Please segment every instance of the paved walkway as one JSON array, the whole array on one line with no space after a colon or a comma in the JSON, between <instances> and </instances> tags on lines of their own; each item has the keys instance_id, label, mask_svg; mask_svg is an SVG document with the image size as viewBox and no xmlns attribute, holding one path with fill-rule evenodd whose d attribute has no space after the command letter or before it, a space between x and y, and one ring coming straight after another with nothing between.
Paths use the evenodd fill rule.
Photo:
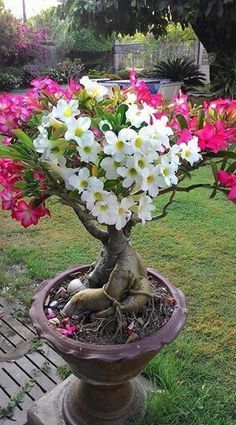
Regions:
<instances>
[{"instance_id":1,"label":"paved walkway","mask_svg":"<svg viewBox=\"0 0 236 425\"><path fill-rule=\"evenodd\" d=\"M34 401L40 398L62 381L57 374L57 367L64 364L62 359L47 342L37 348L37 343L36 334L31 325L23 323L19 318L13 317L9 306L4 299L0 297L0 409L6 408L11 400L13 395L17 394L19 400L19 392L26 386L28 391L23 391L22 400L17 403L12 418L2 417L0 420L0 425L8 425L12 424L19 425L25 425L27 421L26 419L27 411L31 406ZM30 344L31 350L28 352Z\"/></svg>"}]
</instances>

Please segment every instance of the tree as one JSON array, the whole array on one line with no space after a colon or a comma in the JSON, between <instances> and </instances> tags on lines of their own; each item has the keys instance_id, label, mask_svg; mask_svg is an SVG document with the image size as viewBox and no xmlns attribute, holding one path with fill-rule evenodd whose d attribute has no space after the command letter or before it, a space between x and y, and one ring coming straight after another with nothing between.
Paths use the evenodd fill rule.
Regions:
<instances>
[{"instance_id":1,"label":"tree","mask_svg":"<svg viewBox=\"0 0 236 425\"><path fill-rule=\"evenodd\" d=\"M100 1L68 0L61 0L62 4L61 8L65 7L69 8L69 14L76 20L79 14L81 21L93 23L101 31L111 32L113 31L132 34L137 30L145 32L151 29L155 36L159 36L166 32L166 28L169 20L181 23L183 28L191 24L197 36L207 51L216 62L223 57L230 57L235 56L236 48L236 39L234 30L236 22L236 0L212 0L208 1L202 0L120 0L113 1L109 0ZM212 70L214 75L214 67Z\"/></svg>"}]
</instances>

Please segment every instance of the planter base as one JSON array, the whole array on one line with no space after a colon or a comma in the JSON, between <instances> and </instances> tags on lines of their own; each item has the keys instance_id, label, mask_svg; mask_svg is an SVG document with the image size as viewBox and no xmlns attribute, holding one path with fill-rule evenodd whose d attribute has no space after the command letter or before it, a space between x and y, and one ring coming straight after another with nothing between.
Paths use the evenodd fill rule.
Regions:
<instances>
[{"instance_id":1,"label":"planter base","mask_svg":"<svg viewBox=\"0 0 236 425\"><path fill-rule=\"evenodd\" d=\"M72 375L39 400L33 404L27 415L28 425L48 425L50 417L50 425L132 425L135 421L135 417L141 417L140 405L144 398L147 398L154 389L149 381L141 375L133 380L131 384L123 384L130 385L129 393L130 395L130 400L128 400L128 392L125 396L123 407L120 403L120 409L118 413L116 409L116 418L112 412L114 405L107 404L107 411L102 416L96 414L90 410L86 410L86 406L78 407L78 412L70 408L72 401L70 397L76 392L77 398L80 385L85 385L78 379ZM119 397L119 403L123 401L123 396L119 396L120 388L117 391L117 397ZM122 385L122 392L127 389ZM87 395L91 401L91 393ZM82 399L80 404L83 404ZM117 407L116 401L115 406Z\"/></svg>"}]
</instances>

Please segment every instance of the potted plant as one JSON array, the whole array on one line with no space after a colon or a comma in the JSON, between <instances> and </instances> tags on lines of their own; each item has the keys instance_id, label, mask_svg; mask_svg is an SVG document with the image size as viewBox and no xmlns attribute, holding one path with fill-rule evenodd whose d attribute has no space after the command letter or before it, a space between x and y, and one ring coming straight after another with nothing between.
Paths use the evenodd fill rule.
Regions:
<instances>
[{"instance_id":1,"label":"potted plant","mask_svg":"<svg viewBox=\"0 0 236 425\"><path fill-rule=\"evenodd\" d=\"M144 82L137 81L132 72L130 87L122 91L116 86L109 97L107 88L83 76L79 84L72 81L66 90L48 78L32 81L33 89L24 96L1 96L0 131L2 135L0 151L0 182L4 189L0 192L3 210L11 210L11 215L25 227L36 225L41 218L51 214L46 204L51 196L56 196L66 205L71 207L89 233L102 243L102 251L92 266L74 266L51 280L43 282L35 296L30 315L38 333L48 339L69 364L76 377L64 396L63 414L67 424L105 424L122 425L142 405L143 393L138 382L131 382L163 346L173 340L183 327L186 315L186 306L183 294L158 272L146 268L130 242L132 228L140 223L161 219L166 216L176 194L181 191L189 192L200 187L210 189L212 198L219 191L224 192L232 202L236 199L236 186L234 141L235 137L236 102L220 99L206 106L192 107L186 96L181 94L169 105L164 103L161 95L152 94ZM186 185L182 183L193 171L208 164L212 165L213 183ZM169 199L160 213L155 213L154 198L169 193Z\"/></svg>"}]
</instances>

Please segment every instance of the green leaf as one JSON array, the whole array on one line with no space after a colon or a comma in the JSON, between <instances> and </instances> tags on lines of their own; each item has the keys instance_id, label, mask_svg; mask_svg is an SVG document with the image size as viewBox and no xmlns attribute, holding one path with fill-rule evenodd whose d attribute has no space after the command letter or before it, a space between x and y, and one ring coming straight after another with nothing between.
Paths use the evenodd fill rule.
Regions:
<instances>
[{"instance_id":1,"label":"green leaf","mask_svg":"<svg viewBox=\"0 0 236 425\"><path fill-rule=\"evenodd\" d=\"M197 129L201 129L203 126L204 121L205 113L204 109L200 109L199 111L197 123Z\"/></svg>"},{"instance_id":2,"label":"green leaf","mask_svg":"<svg viewBox=\"0 0 236 425\"><path fill-rule=\"evenodd\" d=\"M181 130L186 129L188 129L188 124L185 118L182 114L177 114L176 117L180 126Z\"/></svg>"},{"instance_id":3,"label":"green leaf","mask_svg":"<svg viewBox=\"0 0 236 425\"><path fill-rule=\"evenodd\" d=\"M13 132L17 137L17 138L23 142L24 142L25 145L30 148L33 148L33 143L31 139L25 132L20 129L15 129L17 130L13 130Z\"/></svg>"},{"instance_id":4,"label":"green leaf","mask_svg":"<svg viewBox=\"0 0 236 425\"><path fill-rule=\"evenodd\" d=\"M233 173L236 169L236 161L235 161L231 164L230 165L227 169L226 171L229 173Z\"/></svg>"},{"instance_id":5,"label":"green leaf","mask_svg":"<svg viewBox=\"0 0 236 425\"><path fill-rule=\"evenodd\" d=\"M6 147L1 147L0 145L0 157L4 158L8 158L18 160L24 160L25 158L23 154L18 151L12 146Z\"/></svg>"},{"instance_id":6,"label":"green leaf","mask_svg":"<svg viewBox=\"0 0 236 425\"><path fill-rule=\"evenodd\" d=\"M50 140L55 141L62 135L65 129L65 125L61 125L63 126L58 127L52 134L50 138Z\"/></svg>"},{"instance_id":7,"label":"green leaf","mask_svg":"<svg viewBox=\"0 0 236 425\"><path fill-rule=\"evenodd\" d=\"M104 184L104 189L114 188L117 184L118 181L116 180L107 180Z\"/></svg>"},{"instance_id":8,"label":"green leaf","mask_svg":"<svg viewBox=\"0 0 236 425\"><path fill-rule=\"evenodd\" d=\"M216 184L218 181L218 179L217 175L218 171L217 165L213 162L211 162L211 165L210 163L214 177Z\"/></svg>"},{"instance_id":9,"label":"green leaf","mask_svg":"<svg viewBox=\"0 0 236 425\"><path fill-rule=\"evenodd\" d=\"M218 152L215 156L215 157L224 158L232 159L236 159L236 152L230 151L222 151Z\"/></svg>"}]
</instances>

